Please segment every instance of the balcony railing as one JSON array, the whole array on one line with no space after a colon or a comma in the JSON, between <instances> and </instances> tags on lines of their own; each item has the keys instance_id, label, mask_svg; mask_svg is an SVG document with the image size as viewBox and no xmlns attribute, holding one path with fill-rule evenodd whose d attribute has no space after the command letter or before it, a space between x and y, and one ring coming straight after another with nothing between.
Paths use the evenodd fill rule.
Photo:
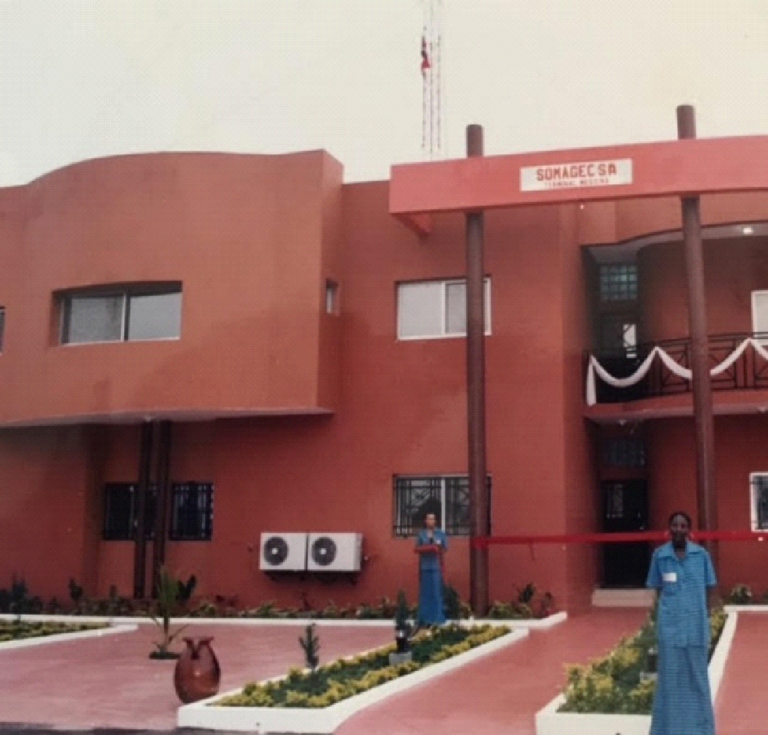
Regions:
<instances>
[{"instance_id":1,"label":"balcony railing","mask_svg":"<svg viewBox=\"0 0 768 735\"><path fill-rule=\"evenodd\" d=\"M597 353L587 354L585 360L585 382L587 386L587 403L621 403L691 392L691 379L680 376L665 363L658 351L643 377L631 385L617 387L602 379L598 371L590 368L592 356L612 378L625 379L637 374L653 351L658 348L683 370L690 370L691 341L687 338L640 344L634 348L625 348L623 354L612 353ZM760 352L759 347L768 356L768 333L744 333L709 336L709 362L711 370L720 366L731 357L731 362L711 375L712 390L768 389L768 360ZM590 378L593 382L594 394L590 399ZM734 359L735 353L741 349L740 355Z\"/></svg>"}]
</instances>

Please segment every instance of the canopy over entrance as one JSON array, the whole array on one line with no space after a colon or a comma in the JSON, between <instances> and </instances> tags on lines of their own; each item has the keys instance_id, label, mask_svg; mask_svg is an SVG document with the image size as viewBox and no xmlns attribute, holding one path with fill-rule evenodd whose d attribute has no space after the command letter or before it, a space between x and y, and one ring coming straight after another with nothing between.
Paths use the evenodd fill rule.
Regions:
<instances>
[{"instance_id":1,"label":"canopy over entrance","mask_svg":"<svg viewBox=\"0 0 768 735\"><path fill-rule=\"evenodd\" d=\"M729 138L690 139L653 143L482 157L392 166L390 186L390 213L423 236L431 231L431 214L443 212L467 212L512 206L667 196L683 197L722 192L741 192L768 189L768 135Z\"/></svg>"}]
</instances>

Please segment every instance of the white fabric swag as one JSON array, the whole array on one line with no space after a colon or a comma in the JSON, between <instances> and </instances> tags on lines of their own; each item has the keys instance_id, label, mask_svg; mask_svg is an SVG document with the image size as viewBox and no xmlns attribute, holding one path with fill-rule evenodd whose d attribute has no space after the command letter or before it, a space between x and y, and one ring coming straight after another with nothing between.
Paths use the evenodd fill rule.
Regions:
<instances>
[{"instance_id":1,"label":"white fabric swag","mask_svg":"<svg viewBox=\"0 0 768 735\"><path fill-rule=\"evenodd\" d=\"M660 347L656 345L632 375L622 378L618 378L610 375L594 356L590 356L587 374L586 395L587 405L591 406L597 404L596 393L596 376L609 385L619 388L629 387L641 381L647 374L655 358L659 358L670 372L685 380L692 380L692 371L676 362L669 354ZM727 371L743 354L750 345L764 360L768 361L768 352L760 341L750 338L746 338L724 360L710 370L710 376L715 377Z\"/></svg>"}]
</instances>

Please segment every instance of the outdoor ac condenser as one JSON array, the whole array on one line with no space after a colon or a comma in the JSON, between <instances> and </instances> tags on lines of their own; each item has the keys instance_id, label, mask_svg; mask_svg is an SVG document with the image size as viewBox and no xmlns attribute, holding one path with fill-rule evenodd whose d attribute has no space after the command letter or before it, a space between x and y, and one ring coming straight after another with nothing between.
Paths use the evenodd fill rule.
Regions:
<instances>
[{"instance_id":1,"label":"outdoor ac condenser","mask_svg":"<svg viewBox=\"0 0 768 735\"><path fill-rule=\"evenodd\" d=\"M317 572L359 572L361 567L362 553L362 533L310 533L308 537L307 560L307 570Z\"/></svg>"},{"instance_id":2,"label":"outdoor ac condenser","mask_svg":"<svg viewBox=\"0 0 768 735\"><path fill-rule=\"evenodd\" d=\"M307 567L307 533L291 533L263 532L261 536L259 569L267 572L286 571L305 571Z\"/></svg>"}]
</instances>

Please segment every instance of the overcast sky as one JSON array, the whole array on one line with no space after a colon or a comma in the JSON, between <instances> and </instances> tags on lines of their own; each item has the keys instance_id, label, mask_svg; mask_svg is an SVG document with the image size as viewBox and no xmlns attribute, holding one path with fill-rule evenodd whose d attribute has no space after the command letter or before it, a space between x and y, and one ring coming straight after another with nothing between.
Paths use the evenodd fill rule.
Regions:
<instances>
[{"instance_id":1,"label":"overcast sky","mask_svg":"<svg viewBox=\"0 0 768 735\"><path fill-rule=\"evenodd\" d=\"M24 183L48 171L79 160L122 153L167 150L216 150L242 152L276 152L324 148L343 162L347 181L387 178L390 164L421 158L422 83L419 65L423 9L416 0L0 0L0 186ZM675 105L690 101L696 105L699 136L768 134L768 0L443 0L446 153L453 158L464 154L464 128L471 121L484 125L487 154L675 138Z\"/></svg>"}]
</instances>

